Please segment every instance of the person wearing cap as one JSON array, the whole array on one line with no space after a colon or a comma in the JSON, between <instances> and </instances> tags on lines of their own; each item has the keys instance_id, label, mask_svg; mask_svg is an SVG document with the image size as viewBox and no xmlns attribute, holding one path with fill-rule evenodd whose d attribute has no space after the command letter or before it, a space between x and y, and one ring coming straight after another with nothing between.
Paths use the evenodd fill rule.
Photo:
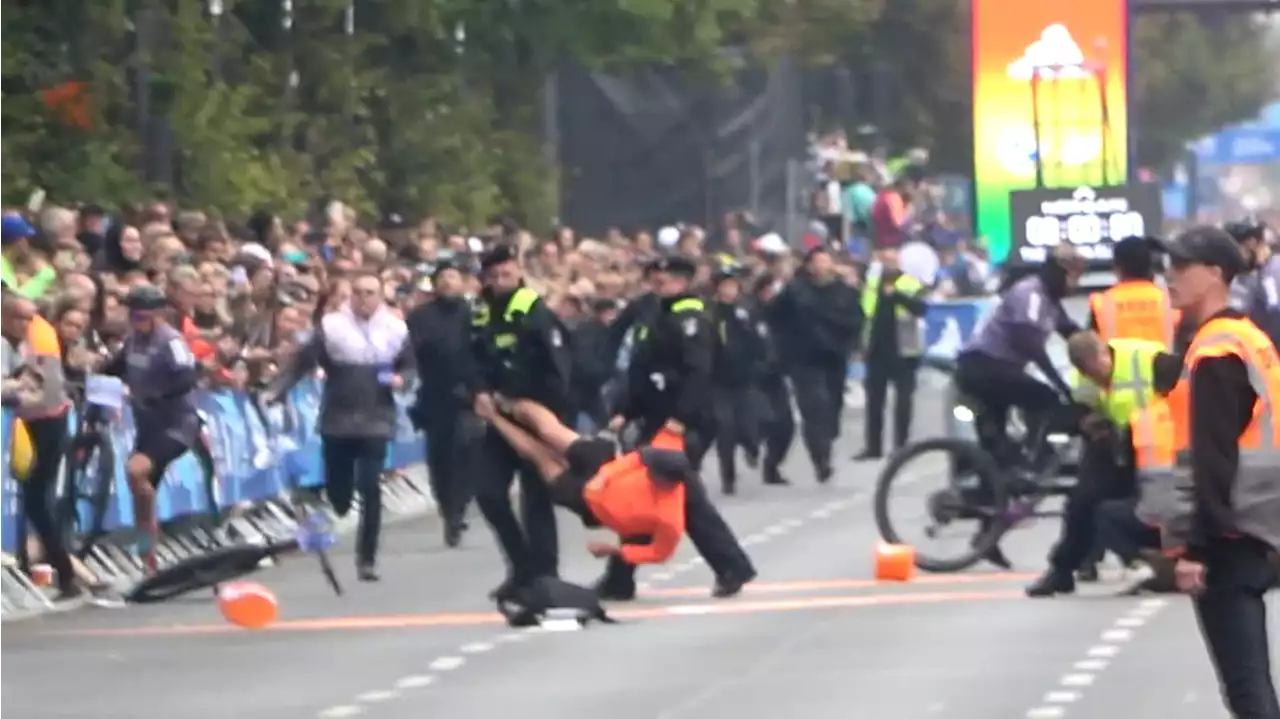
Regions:
<instances>
[{"instance_id":1,"label":"person wearing cap","mask_svg":"<svg viewBox=\"0 0 1280 719\"><path fill-rule=\"evenodd\" d=\"M426 455L430 485L442 523L446 547L457 547L467 527L465 515L473 493L470 471L477 440L476 419L472 411L472 396L479 383L478 367L471 349L471 307L464 294L465 282L463 268L448 262L441 262L430 275L421 277L415 291L430 296L408 314L406 321L419 379L416 400L408 412L416 428L425 433Z\"/></svg>"},{"instance_id":2,"label":"person wearing cap","mask_svg":"<svg viewBox=\"0 0 1280 719\"><path fill-rule=\"evenodd\" d=\"M758 463L759 431L758 414L754 389L761 375L767 336L762 336L750 311L743 305L740 275L741 267L735 263L722 261L712 275L714 298L710 312L716 338L713 371L715 418L715 444L724 494L733 495L736 491L736 451L740 444L746 448L748 465L755 467Z\"/></svg>"},{"instance_id":3,"label":"person wearing cap","mask_svg":"<svg viewBox=\"0 0 1280 719\"><path fill-rule=\"evenodd\" d=\"M855 461L876 460L883 456L884 417L889 385L894 386L894 447L901 448L909 441L920 356L924 348L922 320L929 307L924 299L925 285L900 267L898 248L886 247L876 251L881 272L869 276L862 289L861 306L865 318L861 341L865 375L866 404L864 414L865 443L862 451L854 457Z\"/></svg>"},{"instance_id":4,"label":"person wearing cap","mask_svg":"<svg viewBox=\"0 0 1280 719\"><path fill-rule=\"evenodd\" d=\"M778 341L780 329L772 325L770 306L784 285L771 275L764 275L757 278L753 293L754 305L753 315L758 336L762 338L763 352L757 386L763 397L765 410L760 419L760 429L764 451L762 472L764 483L772 485L789 485L790 481L781 474L780 467L788 454L794 440L795 428L790 387L787 382Z\"/></svg>"},{"instance_id":5,"label":"person wearing cap","mask_svg":"<svg viewBox=\"0 0 1280 719\"><path fill-rule=\"evenodd\" d=\"M207 471L212 471L212 460L203 442L199 441L201 422L198 415L195 393L200 375L198 362L182 333L168 323L169 301L157 287L146 285L132 289L125 299L129 314L130 330L120 351L106 362L102 373L122 378L129 392L136 432L134 446L127 459L125 468L133 499L135 526L140 530L138 552L148 573L157 569L155 547L160 532L156 510L156 492L168 468L185 453L194 450Z\"/></svg>"},{"instance_id":6,"label":"person wearing cap","mask_svg":"<svg viewBox=\"0 0 1280 719\"><path fill-rule=\"evenodd\" d=\"M1180 319L1179 314L1171 306L1167 291L1155 282L1156 256L1153 239L1140 237L1126 237L1113 247L1113 267L1116 277L1116 284L1107 290L1093 293L1089 298L1090 314L1088 328L1096 331L1104 341L1120 338L1158 342L1168 349L1174 346L1175 330Z\"/></svg>"},{"instance_id":7,"label":"person wearing cap","mask_svg":"<svg viewBox=\"0 0 1280 719\"><path fill-rule=\"evenodd\" d=\"M30 299L41 299L57 279L57 273L55 268L39 260L30 247L30 239L36 235L36 230L26 219L16 214L4 214L0 222L0 280L16 295ZM19 279L18 268L33 265L34 272L25 279Z\"/></svg>"},{"instance_id":8,"label":"person wearing cap","mask_svg":"<svg viewBox=\"0 0 1280 719\"><path fill-rule=\"evenodd\" d=\"M1161 527L1164 550L1178 557L1174 571L1177 587L1192 596L1197 619L1230 712L1237 717L1280 719L1280 703L1272 677L1264 595L1280 583L1280 434L1274 413L1280 402L1280 357L1269 337L1229 303L1231 282L1248 267L1236 241L1224 230L1200 225L1163 244L1170 261L1169 286L1172 303L1199 326L1184 356L1182 378L1162 404L1135 418L1135 448L1146 474L1140 486L1139 518Z\"/></svg>"},{"instance_id":9,"label":"person wearing cap","mask_svg":"<svg viewBox=\"0 0 1280 719\"><path fill-rule=\"evenodd\" d=\"M646 325L636 327L634 354L627 369L627 383L609 428L616 433L628 422L636 424L641 442L651 440L668 420L675 420L684 427L685 450L693 467L698 470L716 430L712 395L715 348L715 332L702 301L693 295L690 287L697 269L695 262L679 254L664 257L654 268L652 278L660 303L661 313ZM720 596L732 596L756 576L754 567L735 541L726 540L733 534L718 515L690 515L688 531L699 551L717 570L715 593ZM634 568L617 556L611 557L604 576L596 588L603 598L632 599L636 590Z\"/></svg>"},{"instance_id":10,"label":"person wearing cap","mask_svg":"<svg viewBox=\"0 0 1280 719\"><path fill-rule=\"evenodd\" d=\"M515 250L502 243L483 256L481 265L485 286L472 314L473 345L479 365L474 404L476 409L492 401L492 393L499 392L508 397L534 399L568 422L574 415L571 375L572 358L568 334L560 320L536 292L524 285L523 274ZM553 502L534 469L518 457L499 433L486 432L473 471L477 504L499 540L508 565L508 576L492 593L497 600L509 597L540 576L555 576L558 571L558 545ZM513 477L519 473L523 522L517 520L510 493Z\"/></svg>"},{"instance_id":11,"label":"person wearing cap","mask_svg":"<svg viewBox=\"0 0 1280 719\"><path fill-rule=\"evenodd\" d=\"M661 300L656 291L655 277L657 268L661 262L660 258L644 262L642 266L644 289L642 293L625 304L617 318L610 326L605 356L615 362L629 334L636 327L646 326L660 316L662 311Z\"/></svg>"},{"instance_id":12,"label":"person wearing cap","mask_svg":"<svg viewBox=\"0 0 1280 719\"><path fill-rule=\"evenodd\" d=\"M1276 255L1266 240L1267 226L1254 219L1228 223L1225 228L1239 244L1246 260L1246 269L1232 284L1231 305L1244 313L1280 347L1280 255Z\"/></svg>"},{"instance_id":13,"label":"person wearing cap","mask_svg":"<svg viewBox=\"0 0 1280 719\"><path fill-rule=\"evenodd\" d=\"M793 384L797 407L801 416L801 436L812 461L818 481L825 483L833 476L832 453L835 440L839 436L848 365L864 322L857 290L840 277L838 267L829 250L820 245L808 251L801 270L769 306L770 323L775 329L776 339Z\"/></svg>"}]
</instances>

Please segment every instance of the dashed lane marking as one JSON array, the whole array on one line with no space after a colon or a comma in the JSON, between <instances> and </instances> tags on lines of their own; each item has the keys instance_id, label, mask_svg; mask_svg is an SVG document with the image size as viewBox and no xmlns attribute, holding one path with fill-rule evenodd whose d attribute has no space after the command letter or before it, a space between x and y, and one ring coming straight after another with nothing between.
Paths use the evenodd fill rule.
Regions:
<instances>
[{"instance_id":1,"label":"dashed lane marking","mask_svg":"<svg viewBox=\"0 0 1280 719\"><path fill-rule=\"evenodd\" d=\"M1162 598L1143 599L1124 615L1116 619L1112 627L1101 633L1101 643L1091 646L1086 653L1087 658L1074 662L1070 672L1063 675L1058 682L1062 688L1047 693L1040 704L1026 711L1026 719L1055 719L1067 716L1067 706L1077 702L1082 696L1082 690L1093 685L1100 674L1110 665L1110 661L1121 653L1123 645L1133 639L1135 631L1143 626L1167 605L1167 600Z\"/></svg>"}]
</instances>

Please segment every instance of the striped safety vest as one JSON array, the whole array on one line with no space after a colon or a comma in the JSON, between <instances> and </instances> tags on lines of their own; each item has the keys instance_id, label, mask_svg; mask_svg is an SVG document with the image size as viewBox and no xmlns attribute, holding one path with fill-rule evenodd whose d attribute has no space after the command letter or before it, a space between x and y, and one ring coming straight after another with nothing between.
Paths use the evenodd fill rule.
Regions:
<instances>
[{"instance_id":1,"label":"striped safety vest","mask_svg":"<svg viewBox=\"0 0 1280 719\"><path fill-rule=\"evenodd\" d=\"M1110 384L1105 390L1081 375L1078 371L1073 373L1075 401L1086 404L1102 413L1118 428L1127 425L1134 412L1145 408L1152 403L1154 396L1154 358L1167 348L1159 342L1136 339L1116 339L1107 343L1113 353L1113 366Z\"/></svg>"},{"instance_id":2,"label":"striped safety vest","mask_svg":"<svg viewBox=\"0 0 1280 719\"><path fill-rule=\"evenodd\" d=\"M1172 308L1167 292L1153 282L1141 280L1124 281L1105 291L1091 294L1089 301L1099 335L1108 340L1119 338L1141 339L1163 343L1167 348L1172 346L1179 313Z\"/></svg>"}]
</instances>

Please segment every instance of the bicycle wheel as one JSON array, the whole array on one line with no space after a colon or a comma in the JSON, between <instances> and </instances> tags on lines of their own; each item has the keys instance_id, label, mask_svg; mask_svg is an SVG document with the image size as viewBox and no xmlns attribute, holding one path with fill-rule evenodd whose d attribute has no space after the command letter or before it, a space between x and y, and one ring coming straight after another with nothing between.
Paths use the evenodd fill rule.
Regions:
<instances>
[{"instance_id":1,"label":"bicycle wheel","mask_svg":"<svg viewBox=\"0 0 1280 719\"><path fill-rule=\"evenodd\" d=\"M76 556L81 559L88 555L98 540L106 534L105 521L111 498L115 490L115 460L114 449L107 437L101 435L68 452L67 465L67 488L64 515L72 542Z\"/></svg>"},{"instance_id":2,"label":"bicycle wheel","mask_svg":"<svg viewBox=\"0 0 1280 719\"><path fill-rule=\"evenodd\" d=\"M1003 520L1009 500L1006 482L992 457L973 442L955 438L944 437L926 440L906 446L890 456L878 479L874 499L875 522L883 540L893 544L910 544L915 547L916 567L929 572L958 572L976 564L996 544L1006 528ZM935 539L940 530L964 520L975 521L972 534L962 543L964 548L949 556L939 556L925 550L918 542L908 541L889 515L892 490L904 488L923 477L918 471L926 464L920 460L927 455L938 472L948 476L944 488L912 497L909 501L923 503L925 518L929 523L924 533L928 539Z\"/></svg>"},{"instance_id":3,"label":"bicycle wheel","mask_svg":"<svg viewBox=\"0 0 1280 719\"><path fill-rule=\"evenodd\" d=\"M243 544L220 548L173 564L142 580L123 597L129 603L154 603L167 600L191 592L214 587L221 583L242 577L257 571L262 560L274 555L276 548L268 545Z\"/></svg>"}]
</instances>

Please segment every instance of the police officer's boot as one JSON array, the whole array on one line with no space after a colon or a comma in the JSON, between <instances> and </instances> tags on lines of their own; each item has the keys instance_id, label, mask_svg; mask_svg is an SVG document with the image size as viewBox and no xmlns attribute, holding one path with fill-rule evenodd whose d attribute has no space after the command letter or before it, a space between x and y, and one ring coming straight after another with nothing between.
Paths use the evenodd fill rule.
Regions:
<instances>
[{"instance_id":1,"label":"police officer's boot","mask_svg":"<svg viewBox=\"0 0 1280 719\"><path fill-rule=\"evenodd\" d=\"M767 485L772 485L783 486L791 484L780 472L779 468L775 465L764 467L763 474L763 483Z\"/></svg>"},{"instance_id":2,"label":"police officer's boot","mask_svg":"<svg viewBox=\"0 0 1280 719\"><path fill-rule=\"evenodd\" d=\"M1047 597L1059 594L1070 594L1075 592L1075 580L1071 572L1051 568L1034 582L1026 588L1025 592L1028 597Z\"/></svg>"},{"instance_id":3,"label":"police officer's boot","mask_svg":"<svg viewBox=\"0 0 1280 719\"><path fill-rule=\"evenodd\" d=\"M732 496L736 494L736 472L731 469L727 471L722 470L721 476L721 480L722 491L725 496Z\"/></svg>"},{"instance_id":4,"label":"police officer's boot","mask_svg":"<svg viewBox=\"0 0 1280 719\"><path fill-rule=\"evenodd\" d=\"M608 561L605 573L595 586L596 595L603 600L622 601L629 601L635 598L637 588L634 576L634 569L626 566L619 557L613 556Z\"/></svg>"}]
</instances>

